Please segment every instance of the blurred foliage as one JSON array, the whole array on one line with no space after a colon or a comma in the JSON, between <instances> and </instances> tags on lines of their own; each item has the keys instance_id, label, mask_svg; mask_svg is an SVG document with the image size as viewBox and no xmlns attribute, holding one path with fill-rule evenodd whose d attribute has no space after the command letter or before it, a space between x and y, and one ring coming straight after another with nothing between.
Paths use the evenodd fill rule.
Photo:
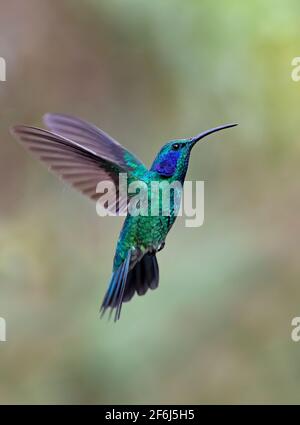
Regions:
<instances>
[{"instance_id":1,"label":"blurred foliage","mask_svg":"<svg viewBox=\"0 0 300 425\"><path fill-rule=\"evenodd\" d=\"M300 55L299 1L293 0L213 1L147 0L12 0L1 5L0 26L0 55L7 60L7 82L0 84L1 119L0 124L0 316L6 317L8 342L0 344L0 403L189 403L300 402L300 346L290 340L291 318L300 315L299 215L299 113L300 85L291 80L291 59ZM18 146L9 134L9 126L16 123L41 125L41 116L48 111L75 114L95 123L132 150L149 165L160 146L168 139L191 136L209 127L232 121L240 123L236 129L215 136L193 151L188 179L205 179L205 225L197 229L186 228L180 218L168 238L166 248L159 255L161 281L159 290L124 305L121 321L115 325L98 319L98 309L110 275L114 247L122 221L119 217L101 219L95 215L95 206L58 181Z\"/></svg>"}]
</instances>

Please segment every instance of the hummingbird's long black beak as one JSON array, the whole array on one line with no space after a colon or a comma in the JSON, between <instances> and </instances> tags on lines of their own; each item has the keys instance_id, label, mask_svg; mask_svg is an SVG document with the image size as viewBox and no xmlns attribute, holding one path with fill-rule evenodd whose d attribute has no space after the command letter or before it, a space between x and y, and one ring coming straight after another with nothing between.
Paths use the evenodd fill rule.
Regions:
<instances>
[{"instance_id":1,"label":"hummingbird's long black beak","mask_svg":"<svg viewBox=\"0 0 300 425\"><path fill-rule=\"evenodd\" d=\"M190 139L192 146L197 142L207 136L215 132L217 132L221 130L237 126L239 124L233 123L232 124L228 124L219 126L205 131Z\"/></svg>"}]
</instances>

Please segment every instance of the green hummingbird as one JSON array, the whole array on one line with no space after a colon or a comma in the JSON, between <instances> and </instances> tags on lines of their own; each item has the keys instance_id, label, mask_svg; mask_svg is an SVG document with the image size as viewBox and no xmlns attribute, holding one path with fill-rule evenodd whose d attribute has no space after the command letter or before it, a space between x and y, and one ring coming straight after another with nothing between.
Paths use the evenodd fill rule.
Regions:
<instances>
[{"instance_id":1,"label":"green hummingbird","mask_svg":"<svg viewBox=\"0 0 300 425\"><path fill-rule=\"evenodd\" d=\"M111 181L115 186L118 197L117 202L108 203L108 208L115 214L127 213L118 241L114 258L112 276L110 281L100 309L101 317L110 307L110 314L115 310L114 318L115 322L119 319L123 302L129 301L135 293L143 296L148 290L158 288L159 278L159 270L156 255L164 246L167 234L176 220L177 205L173 196L168 216L164 215L160 204L158 215L130 215L127 210L130 194L125 197L119 186L119 173L125 173L128 177L128 184L137 181L141 181L149 187L153 181L170 183L177 181L183 184L186 176L191 150L198 141L215 132L238 125L230 124L219 126L203 132L192 138L171 140L163 146L155 158L151 168L147 169L141 161L106 133L92 124L77 118L61 114L48 114L44 115L44 123L49 130L28 126L20 125L12 127L12 134L27 148L53 171L74 187L95 201L99 200L99 194L96 190L98 183L104 181ZM149 204L151 207L151 199L149 190Z\"/></svg>"}]
</instances>

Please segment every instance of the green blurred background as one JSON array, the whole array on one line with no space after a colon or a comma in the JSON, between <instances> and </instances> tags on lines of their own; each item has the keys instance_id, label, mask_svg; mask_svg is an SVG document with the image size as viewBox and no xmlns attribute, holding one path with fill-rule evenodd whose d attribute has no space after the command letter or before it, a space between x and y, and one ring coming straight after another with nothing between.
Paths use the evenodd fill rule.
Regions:
<instances>
[{"instance_id":1,"label":"green blurred background","mask_svg":"<svg viewBox=\"0 0 300 425\"><path fill-rule=\"evenodd\" d=\"M7 81L0 83L0 314L7 321L7 343L0 343L0 403L191 403L300 402L300 345L291 340L291 319L300 315L299 130L300 83L291 80L291 59L300 55L300 1L254 0L250 2L197 0L13 0L1 3L0 26L0 55L7 60ZM9 134L9 126L16 123L41 125L41 117L46 111L74 114L95 123L133 151L149 165L161 145L168 139L192 136L202 130L228 122L239 122L239 127L212 137L193 151L187 179L205 180L205 224L198 229L186 228L181 217L168 237L166 249L159 254L161 280L159 289L124 305L121 321L115 324L99 320L98 309L110 276L114 247L122 222L121 218L98 218L95 205L64 185L22 149Z\"/></svg>"}]
</instances>

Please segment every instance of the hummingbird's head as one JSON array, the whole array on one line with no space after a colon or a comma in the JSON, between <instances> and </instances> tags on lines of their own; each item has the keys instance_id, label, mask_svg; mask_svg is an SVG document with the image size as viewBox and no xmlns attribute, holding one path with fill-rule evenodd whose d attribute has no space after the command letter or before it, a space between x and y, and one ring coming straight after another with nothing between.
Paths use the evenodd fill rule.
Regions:
<instances>
[{"instance_id":1,"label":"hummingbird's head","mask_svg":"<svg viewBox=\"0 0 300 425\"><path fill-rule=\"evenodd\" d=\"M194 137L186 139L180 139L172 140L164 145L156 157L151 167L151 171L155 171L162 177L174 177L179 180L183 180L185 177L188 165L191 150L196 143L210 134L228 128L236 126L238 124L227 124L207 130Z\"/></svg>"}]
</instances>

